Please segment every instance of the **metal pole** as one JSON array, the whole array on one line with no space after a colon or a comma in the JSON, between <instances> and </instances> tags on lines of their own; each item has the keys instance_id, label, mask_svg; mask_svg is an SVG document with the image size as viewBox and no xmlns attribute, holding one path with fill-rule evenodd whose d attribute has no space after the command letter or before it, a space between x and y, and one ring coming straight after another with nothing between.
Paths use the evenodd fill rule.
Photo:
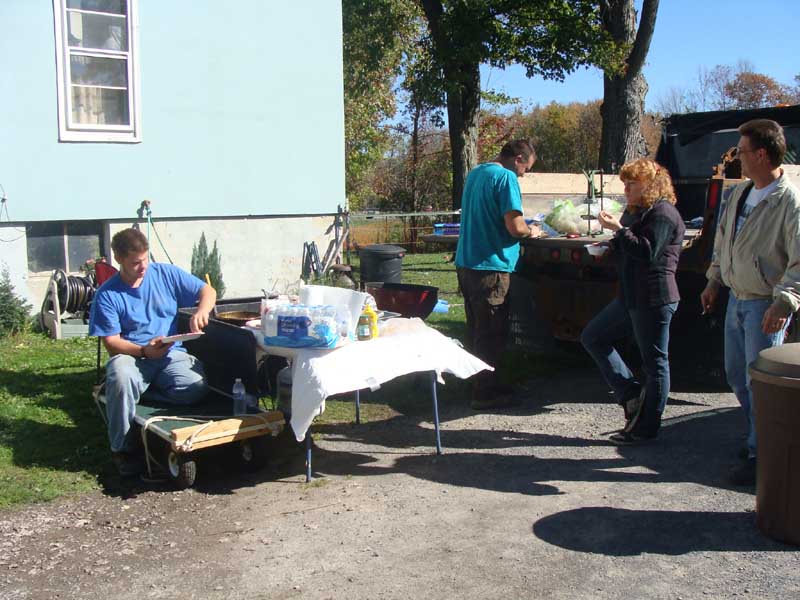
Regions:
<instances>
[{"instance_id":1,"label":"metal pole","mask_svg":"<svg viewBox=\"0 0 800 600\"><path fill-rule=\"evenodd\" d=\"M355 390L355 416L356 424L360 424L360 390Z\"/></svg>"},{"instance_id":2,"label":"metal pole","mask_svg":"<svg viewBox=\"0 0 800 600\"><path fill-rule=\"evenodd\" d=\"M604 209L604 183L603 176L604 172L603 169L599 169L600 179L600 207L601 213ZM604 234L604 229L601 223L600 234Z\"/></svg>"},{"instance_id":3,"label":"metal pole","mask_svg":"<svg viewBox=\"0 0 800 600\"><path fill-rule=\"evenodd\" d=\"M433 399L434 419L436 446L437 455L441 455L442 451L440 437L440 429L439 420L438 403L436 373L435 371L431 371L431 386Z\"/></svg>"},{"instance_id":4,"label":"metal pole","mask_svg":"<svg viewBox=\"0 0 800 600\"><path fill-rule=\"evenodd\" d=\"M312 436L310 431L308 431L305 438L306 444L306 483L309 483L311 481L312 473L311 459L312 447Z\"/></svg>"}]
</instances>

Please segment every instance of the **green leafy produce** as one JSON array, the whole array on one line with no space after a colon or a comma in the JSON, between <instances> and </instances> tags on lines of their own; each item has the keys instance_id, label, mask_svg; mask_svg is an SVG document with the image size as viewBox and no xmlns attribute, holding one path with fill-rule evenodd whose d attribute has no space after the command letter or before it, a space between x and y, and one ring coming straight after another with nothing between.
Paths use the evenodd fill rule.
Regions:
<instances>
[{"instance_id":1,"label":"green leafy produce","mask_svg":"<svg viewBox=\"0 0 800 600\"><path fill-rule=\"evenodd\" d=\"M552 211L545 217L544 222L551 227L561 233L569 234L570 233L578 233L582 222L582 219L578 210L570 200L555 200Z\"/></svg>"}]
</instances>

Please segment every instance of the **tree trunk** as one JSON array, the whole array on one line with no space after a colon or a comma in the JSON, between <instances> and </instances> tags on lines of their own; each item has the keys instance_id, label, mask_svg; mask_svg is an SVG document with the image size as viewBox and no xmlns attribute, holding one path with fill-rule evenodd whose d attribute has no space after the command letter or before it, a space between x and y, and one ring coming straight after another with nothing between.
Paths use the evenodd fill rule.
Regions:
<instances>
[{"instance_id":1,"label":"tree trunk","mask_svg":"<svg viewBox=\"0 0 800 600\"><path fill-rule=\"evenodd\" d=\"M417 177L419 165L419 157L420 145L419 132L422 109L419 101L415 99L412 120L412 129L411 142L412 158L410 184L411 208L410 212L415 213L420 210ZM411 242L411 247L416 249L417 235L417 216L411 216L410 221L409 238Z\"/></svg>"},{"instance_id":2,"label":"tree trunk","mask_svg":"<svg viewBox=\"0 0 800 600\"><path fill-rule=\"evenodd\" d=\"M644 111L644 100L648 87L644 76L640 73L632 78L623 77L615 78L604 77L604 97L601 109L603 124L601 138L599 166L607 173L618 172L623 164L646 155L647 150L644 138L641 132L641 124Z\"/></svg>"},{"instance_id":3,"label":"tree trunk","mask_svg":"<svg viewBox=\"0 0 800 600\"><path fill-rule=\"evenodd\" d=\"M480 99L480 78L479 65L465 65L461 64L458 75L452 76L445 71L445 77L450 81L458 82L457 86L453 85L447 92L447 109L452 158L452 204L453 210L461 209L461 201L466 177L470 170L477 165L477 151Z\"/></svg>"},{"instance_id":4,"label":"tree trunk","mask_svg":"<svg viewBox=\"0 0 800 600\"><path fill-rule=\"evenodd\" d=\"M444 13L444 8L441 0L422 0L421 2L432 38L434 55L442 70L444 78L452 161L452 201L453 211L461 208L461 198L467 173L477 164L477 147L480 100L480 78L479 61L459 60L458 56L463 56L458 47L460 40L453 40L450 32L443 30L442 22Z\"/></svg>"},{"instance_id":5,"label":"tree trunk","mask_svg":"<svg viewBox=\"0 0 800 600\"><path fill-rule=\"evenodd\" d=\"M606 0L601 3L601 15L604 27L617 42L632 45L622 74L605 74L604 79L604 97L601 111L603 122L600 150L599 165L605 172L616 172L626 162L647 155L647 150L641 127L645 98L648 88L642 69L654 30L659 0L644 0L640 25L637 32L636 25L636 14L633 0Z\"/></svg>"}]
</instances>

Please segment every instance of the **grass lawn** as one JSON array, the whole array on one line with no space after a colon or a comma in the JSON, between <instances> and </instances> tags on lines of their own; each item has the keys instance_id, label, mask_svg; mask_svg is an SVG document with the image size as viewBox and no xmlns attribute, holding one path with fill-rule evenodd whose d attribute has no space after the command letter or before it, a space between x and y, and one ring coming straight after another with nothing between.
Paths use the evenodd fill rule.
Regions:
<instances>
[{"instance_id":1,"label":"grass lawn","mask_svg":"<svg viewBox=\"0 0 800 600\"><path fill-rule=\"evenodd\" d=\"M95 377L96 339L51 340L42 334L29 333L13 338L5 338L0 345L0 496L0 508L16 505L50 500L66 494L82 492L101 487L100 480L112 473L104 424L93 403L91 393ZM406 255L403 265L403 281L439 287L439 297L450 302L451 308L448 313L433 313L425 322L449 336L463 340L465 330L463 300L457 293L455 269L448 252ZM429 378L420 376L402 378L388 383L376 392L362 394L362 420L369 421L387 419L400 414L431 420ZM528 378L536 372L554 368L553 361L539 357L535 360L520 351L510 354L502 370L509 380ZM329 399L325 414L315 422L314 429L323 435L332 424L352 421L354 412L352 396L342 400ZM466 402L467 382L449 376L446 386L439 388L441 404Z\"/></svg>"},{"instance_id":2,"label":"grass lawn","mask_svg":"<svg viewBox=\"0 0 800 600\"><path fill-rule=\"evenodd\" d=\"M91 339L50 340L44 334L29 334L4 339L0 345L0 460L0 507L49 500L69 493L86 491L98 487L98 475L107 468L108 452L104 426L91 398L91 392L95 377L96 341Z\"/></svg>"}]
</instances>

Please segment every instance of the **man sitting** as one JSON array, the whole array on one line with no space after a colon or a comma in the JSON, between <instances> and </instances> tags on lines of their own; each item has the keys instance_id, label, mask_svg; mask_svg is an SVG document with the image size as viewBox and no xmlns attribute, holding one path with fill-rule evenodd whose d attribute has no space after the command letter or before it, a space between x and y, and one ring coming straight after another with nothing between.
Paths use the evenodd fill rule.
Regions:
<instances>
[{"instance_id":1,"label":"man sitting","mask_svg":"<svg viewBox=\"0 0 800 600\"><path fill-rule=\"evenodd\" d=\"M133 454L135 440L131 432L136 406L145 390L149 389L148 396L159 401L176 404L191 404L204 396L207 390L201 363L187 353L180 343L162 343L161 338L177 333L178 308L199 305L190 320L190 331L199 332L207 325L210 313L216 303L216 290L196 277L172 265L157 263L149 264L149 245L145 236L137 229L126 229L114 235L111 246L120 271L98 289L91 307L89 334L101 337L110 357L106 367L106 411L110 444L114 461L122 476L138 475L142 470L143 462Z\"/></svg>"}]
</instances>

